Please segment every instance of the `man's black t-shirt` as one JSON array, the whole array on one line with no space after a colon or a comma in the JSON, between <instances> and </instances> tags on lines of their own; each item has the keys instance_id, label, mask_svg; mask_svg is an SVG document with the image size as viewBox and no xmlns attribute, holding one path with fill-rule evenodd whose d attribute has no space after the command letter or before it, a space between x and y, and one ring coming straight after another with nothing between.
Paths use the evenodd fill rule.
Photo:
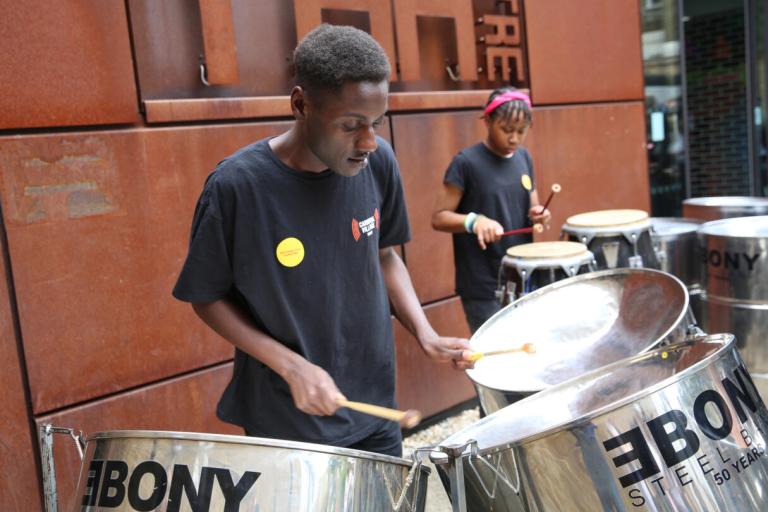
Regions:
<instances>
[{"instance_id":1,"label":"man's black t-shirt","mask_svg":"<svg viewBox=\"0 0 768 512\"><path fill-rule=\"evenodd\" d=\"M528 216L530 205L530 193L533 189L534 180L532 159L526 149L519 147L512 157L505 158L495 154L481 142L461 151L454 157L445 174L444 182L462 190L463 194L456 211L464 214L474 212L498 221L506 231L531 225ZM494 300L501 260L509 247L531 241L533 236L526 234L505 236L500 241L488 244L486 250L481 249L474 234L464 233L453 233L453 242L456 277L456 291L462 298Z\"/></svg>"},{"instance_id":2,"label":"man's black t-shirt","mask_svg":"<svg viewBox=\"0 0 768 512\"><path fill-rule=\"evenodd\" d=\"M394 407L394 351L388 299L379 260L379 249L407 242L410 235L399 172L391 146L378 138L379 149L369 156L369 165L354 177L344 177L329 170L319 173L297 172L280 161L264 139L246 147L221 162L207 180L195 212L188 255L173 293L178 299L198 304L230 297L249 313L258 328L315 364L327 370L347 399ZM222 420L242 426L252 435L346 446L365 438L380 427L382 421L342 408L335 415L322 417L304 414L295 408L288 384L267 366L236 349L233 376L218 405L217 414Z\"/></svg>"}]
</instances>

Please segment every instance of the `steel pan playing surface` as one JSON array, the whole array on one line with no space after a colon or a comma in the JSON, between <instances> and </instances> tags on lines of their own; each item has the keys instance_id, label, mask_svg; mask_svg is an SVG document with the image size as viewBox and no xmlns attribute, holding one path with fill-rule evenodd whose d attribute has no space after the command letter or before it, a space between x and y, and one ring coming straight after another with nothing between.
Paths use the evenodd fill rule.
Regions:
<instances>
[{"instance_id":1,"label":"steel pan playing surface","mask_svg":"<svg viewBox=\"0 0 768 512\"><path fill-rule=\"evenodd\" d=\"M688 327L688 293L684 284L673 276L656 270L623 268L589 273L560 281L522 297L497 313L477 331L470 341L473 350L483 352L509 348L528 343L536 344L536 354L517 353L480 359L467 374L474 383L484 410L489 413L499 410L517 399L618 360L638 354L664 341L679 341L685 337Z\"/></svg>"}]
</instances>

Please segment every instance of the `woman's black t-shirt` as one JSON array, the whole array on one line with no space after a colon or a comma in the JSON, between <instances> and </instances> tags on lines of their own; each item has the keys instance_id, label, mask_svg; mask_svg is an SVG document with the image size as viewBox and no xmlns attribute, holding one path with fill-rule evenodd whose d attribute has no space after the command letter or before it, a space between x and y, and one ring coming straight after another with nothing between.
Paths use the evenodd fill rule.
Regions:
<instances>
[{"instance_id":1,"label":"woman's black t-shirt","mask_svg":"<svg viewBox=\"0 0 768 512\"><path fill-rule=\"evenodd\" d=\"M508 159L495 154L481 142L463 150L454 157L445 174L444 183L454 186L462 190L463 194L456 211L465 214L471 212L484 215L499 222L506 231L531 225L528 215L534 180L532 159L526 149L521 147ZM509 247L533 241L530 234L507 235L499 241L488 245L486 250L481 249L474 234L464 233L453 233L453 244L456 275L456 291L462 298L490 300L494 299L501 262Z\"/></svg>"}]
</instances>

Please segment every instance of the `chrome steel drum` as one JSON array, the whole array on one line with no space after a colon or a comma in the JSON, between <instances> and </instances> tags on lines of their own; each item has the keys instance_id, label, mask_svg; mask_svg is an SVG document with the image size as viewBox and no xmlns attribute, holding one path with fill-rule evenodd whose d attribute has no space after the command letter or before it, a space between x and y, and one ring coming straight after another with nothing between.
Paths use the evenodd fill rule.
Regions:
<instances>
[{"instance_id":1,"label":"chrome steel drum","mask_svg":"<svg viewBox=\"0 0 768 512\"><path fill-rule=\"evenodd\" d=\"M615 363L522 400L445 439L432 457L453 499L453 510L535 512L628 511L743 512L768 510L768 456L766 452L768 413L747 373L731 335L716 335L658 349Z\"/></svg>"},{"instance_id":2,"label":"chrome steel drum","mask_svg":"<svg viewBox=\"0 0 768 512\"><path fill-rule=\"evenodd\" d=\"M676 276L688 287L691 312L697 320L701 315L701 276L703 264L698 256L697 237L697 231L703 222L696 219L665 217L655 217L650 219L652 224L651 237L657 256L660 269Z\"/></svg>"},{"instance_id":3,"label":"chrome steel drum","mask_svg":"<svg viewBox=\"0 0 768 512\"><path fill-rule=\"evenodd\" d=\"M623 358L638 354L660 343L683 340L692 322L688 315L688 293L683 283L673 276L657 270L623 268L589 273L559 281L524 296L497 313L478 329L470 340L471 349L480 352L495 351L534 342L536 354L517 353L480 359L467 374L475 385L483 410L488 413L496 411L523 397Z\"/></svg>"},{"instance_id":4,"label":"chrome steel drum","mask_svg":"<svg viewBox=\"0 0 768 512\"><path fill-rule=\"evenodd\" d=\"M518 298L539 288L563 279L595 270L595 263L594 256L585 245L577 242L561 241L527 243L510 247L502 259L501 266L499 273L497 297L502 305L506 305Z\"/></svg>"},{"instance_id":5,"label":"chrome steel drum","mask_svg":"<svg viewBox=\"0 0 768 512\"><path fill-rule=\"evenodd\" d=\"M583 213L569 217L562 228L563 237L585 244L594 255L598 269L610 269L624 267L641 268L660 268L650 237L651 223L646 212L639 210L624 209L622 210L606 210Z\"/></svg>"},{"instance_id":6,"label":"chrome steel drum","mask_svg":"<svg viewBox=\"0 0 768 512\"><path fill-rule=\"evenodd\" d=\"M77 491L77 511L98 511L171 510L280 512L424 510L428 469L403 459L356 450L279 440L208 434L142 431L113 431L95 434L86 438L86 448Z\"/></svg>"},{"instance_id":7,"label":"chrome steel drum","mask_svg":"<svg viewBox=\"0 0 768 512\"><path fill-rule=\"evenodd\" d=\"M736 335L741 353L753 374L763 374L768 372L768 339L764 336L768 329L768 216L756 216L715 221L703 224L698 232L701 255L705 261L702 286L703 290L701 320L702 328L708 332L731 332Z\"/></svg>"},{"instance_id":8,"label":"chrome steel drum","mask_svg":"<svg viewBox=\"0 0 768 512\"><path fill-rule=\"evenodd\" d=\"M720 196L716 197L703 197L687 199L683 201L683 216L689 218L699 219L703 221L708 221L729 218L752 216L768 215L768 198L741 196Z\"/></svg>"},{"instance_id":9,"label":"chrome steel drum","mask_svg":"<svg viewBox=\"0 0 768 512\"><path fill-rule=\"evenodd\" d=\"M672 274L679 278L690 289L700 284L701 264L697 251L697 231L701 225L701 221L692 219L665 217L651 218L652 229L651 236L661 270Z\"/></svg>"}]
</instances>

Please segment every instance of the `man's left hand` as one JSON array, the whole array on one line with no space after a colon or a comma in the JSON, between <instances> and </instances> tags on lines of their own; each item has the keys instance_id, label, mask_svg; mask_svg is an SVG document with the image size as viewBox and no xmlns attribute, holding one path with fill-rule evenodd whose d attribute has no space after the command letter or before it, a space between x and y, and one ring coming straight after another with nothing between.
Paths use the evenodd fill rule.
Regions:
<instances>
[{"instance_id":1,"label":"man's left hand","mask_svg":"<svg viewBox=\"0 0 768 512\"><path fill-rule=\"evenodd\" d=\"M436 335L420 340L421 347L424 351L431 359L442 362L451 362L454 367L459 370L464 370L474 368L474 362L469 359L473 353L467 340L463 338L449 337L444 337Z\"/></svg>"}]
</instances>

